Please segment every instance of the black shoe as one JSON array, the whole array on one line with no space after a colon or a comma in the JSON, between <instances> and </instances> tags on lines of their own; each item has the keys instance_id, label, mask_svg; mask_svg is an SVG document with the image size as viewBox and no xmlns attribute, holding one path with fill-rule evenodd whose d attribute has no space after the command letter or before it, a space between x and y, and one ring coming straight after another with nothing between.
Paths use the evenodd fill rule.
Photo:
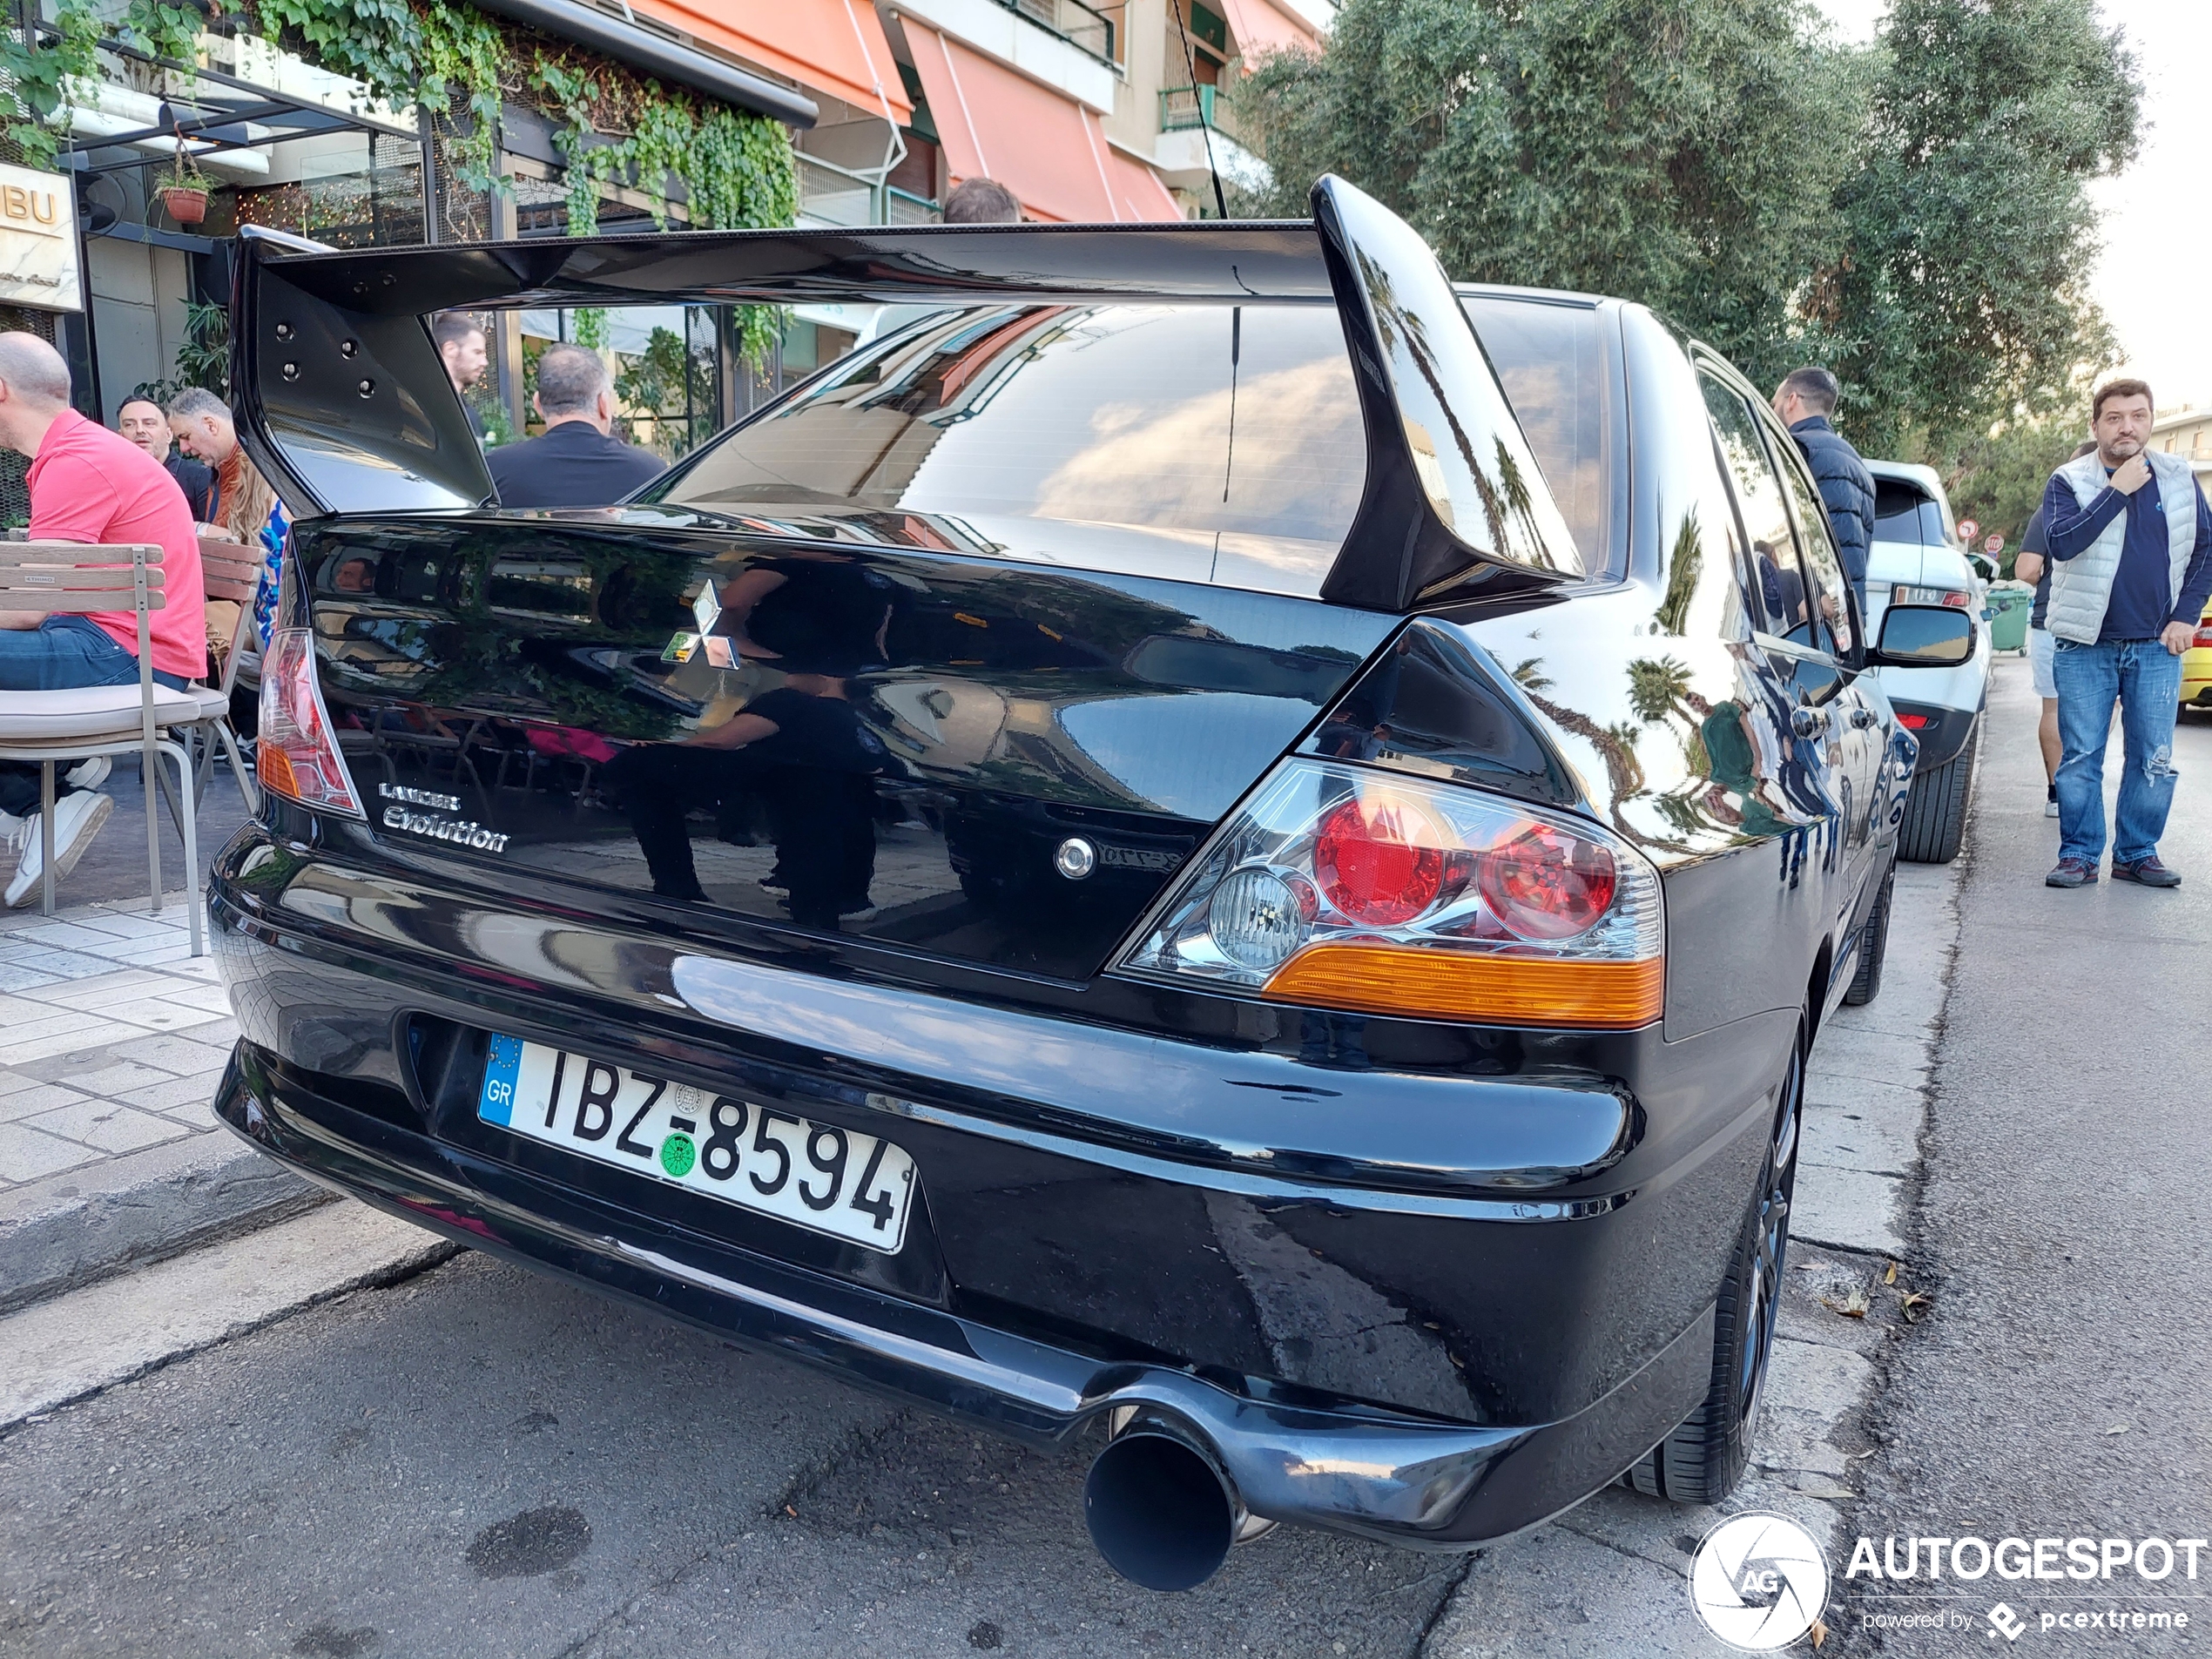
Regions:
<instances>
[{"instance_id":1,"label":"black shoe","mask_svg":"<svg viewBox=\"0 0 2212 1659\"><path fill-rule=\"evenodd\" d=\"M2100 878L2095 863L2074 858L2062 858L2046 876L2046 885L2052 887L2075 888L2095 884Z\"/></svg>"},{"instance_id":2,"label":"black shoe","mask_svg":"<svg viewBox=\"0 0 2212 1659\"><path fill-rule=\"evenodd\" d=\"M2177 887L2182 882L2182 876L2163 865L2155 854L2130 864L2114 860L2112 868L2114 880L2125 880L2152 887L2165 888Z\"/></svg>"}]
</instances>

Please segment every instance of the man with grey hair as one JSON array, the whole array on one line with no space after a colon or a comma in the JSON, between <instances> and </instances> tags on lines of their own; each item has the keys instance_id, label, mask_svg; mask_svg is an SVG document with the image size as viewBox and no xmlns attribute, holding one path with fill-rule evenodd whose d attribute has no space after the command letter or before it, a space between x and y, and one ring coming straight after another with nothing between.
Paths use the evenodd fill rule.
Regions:
<instances>
[{"instance_id":1,"label":"man with grey hair","mask_svg":"<svg viewBox=\"0 0 2212 1659\"><path fill-rule=\"evenodd\" d=\"M1874 480L1856 449L1836 431L1830 421L1841 395L1838 378L1824 367L1810 366L1795 370L1783 380L1773 398L1773 409L1791 433L1806 461L1833 528L1838 556L1857 595L1862 616L1865 607L1865 583L1876 515Z\"/></svg>"},{"instance_id":2,"label":"man with grey hair","mask_svg":"<svg viewBox=\"0 0 2212 1659\"><path fill-rule=\"evenodd\" d=\"M206 660L202 579L196 528L183 492L146 450L87 419L70 406L71 383L66 366L50 344L26 332L0 332L0 444L32 458L27 476L32 540L90 544L158 544L163 550L165 604L148 619L153 677L173 689L206 674ZM140 678L135 610L84 614L0 612L0 691L36 691L137 685ZM7 906L21 905L38 884L43 851L37 768L19 763L0 763L0 835L17 853L17 867L4 891ZM54 806L55 873L67 875L112 810L111 797L73 787ZM70 779L94 782L78 767Z\"/></svg>"},{"instance_id":3,"label":"man with grey hair","mask_svg":"<svg viewBox=\"0 0 2212 1659\"><path fill-rule=\"evenodd\" d=\"M617 404L606 367L596 351L566 343L549 346L538 359L533 405L546 425L541 436L490 450L485 456L502 505L515 508L597 507L617 502L666 470L663 462L649 451L622 442L610 435Z\"/></svg>"}]
</instances>

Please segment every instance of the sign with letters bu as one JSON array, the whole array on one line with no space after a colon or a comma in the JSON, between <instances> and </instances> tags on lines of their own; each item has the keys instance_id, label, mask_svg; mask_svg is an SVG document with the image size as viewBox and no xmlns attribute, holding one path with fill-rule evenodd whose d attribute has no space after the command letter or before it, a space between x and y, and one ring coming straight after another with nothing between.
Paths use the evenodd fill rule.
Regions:
<instances>
[{"instance_id":1,"label":"sign with letters bu","mask_svg":"<svg viewBox=\"0 0 2212 1659\"><path fill-rule=\"evenodd\" d=\"M83 309L73 182L69 177L0 163L0 302L41 309L75 312Z\"/></svg>"}]
</instances>

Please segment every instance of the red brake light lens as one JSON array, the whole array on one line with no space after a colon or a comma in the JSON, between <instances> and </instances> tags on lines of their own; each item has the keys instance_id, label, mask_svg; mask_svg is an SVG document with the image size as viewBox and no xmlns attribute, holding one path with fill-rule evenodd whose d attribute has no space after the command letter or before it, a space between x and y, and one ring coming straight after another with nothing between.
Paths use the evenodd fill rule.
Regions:
<instances>
[{"instance_id":1,"label":"red brake light lens","mask_svg":"<svg viewBox=\"0 0 2212 1659\"><path fill-rule=\"evenodd\" d=\"M1608 848L1579 835L1569 835L1547 826L1533 825L1510 840L1481 854L1477 881L1483 898L1501 924L1525 940L1554 941L1580 936L1595 926L1612 902L1617 882L1616 864Z\"/></svg>"},{"instance_id":2,"label":"red brake light lens","mask_svg":"<svg viewBox=\"0 0 2212 1659\"><path fill-rule=\"evenodd\" d=\"M1926 715L1899 711L1896 715L1899 724L1910 730L1919 731L1925 727L1929 720Z\"/></svg>"},{"instance_id":3,"label":"red brake light lens","mask_svg":"<svg viewBox=\"0 0 2212 1659\"><path fill-rule=\"evenodd\" d=\"M281 629L275 632L263 658L256 767L262 786L313 807L358 818L364 817L357 794L337 745L315 676L312 637L306 629Z\"/></svg>"},{"instance_id":4,"label":"red brake light lens","mask_svg":"<svg viewBox=\"0 0 2212 1659\"><path fill-rule=\"evenodd\" d=\"M1409 921L1431 907L1442 887L1445 860L1438 826L1408 800L1380 791L1344 801L1327 814L1314 841L1314 874L1323 894L1349 921L1383 927Z\"/></svg>"},{"instance_id":5,"label":"red brake light lens","mask_svg":"<svg viewBox=\"0 0 2212 1659\"><path fill-rule=\"evenodd\" d=\"M1467 787L1339 763L1302 759L1284 762L1223 825L1166 894L1116 964L1120 971L1312 1007L1470 1022L1572 1027L1635 1027L1658 1018L1664 994L1663 928L1657 874L1633 846L1595 823Z\"/></svg>"},{"instance_id":6,"label":"red brake light lens","mask_svg":"<svg viewBox=\"0 0 2212 1659\"><path fill-rule=\"evenodd\" d=\"M2212 647L2212 621L2201 621L2192 638L2192 648Z\"/></svg>"}]
</instances>

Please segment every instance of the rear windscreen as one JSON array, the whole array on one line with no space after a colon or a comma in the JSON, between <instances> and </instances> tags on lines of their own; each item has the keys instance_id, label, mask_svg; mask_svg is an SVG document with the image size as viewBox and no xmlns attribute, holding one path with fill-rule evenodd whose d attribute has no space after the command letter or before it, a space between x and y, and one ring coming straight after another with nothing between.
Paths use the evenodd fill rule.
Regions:
<instances>
[{"instance_id":1,"label":"rear windscreen","mask_svg":"<svg viewBox=\"0 0 2212 1659\"><path fill-rule=\"evenodd\" d=\"M725 435L637 499L748 517L923 514L1004 555L1304 594L1316 593L1351 524L1364 489L1366 442L1338 314L1328 307L1021 306L954 310L858 353L785 402Z\"/></svg>"},{"instance_id":2,"label":"rear windscreen","mask_svg":"<svg viewBox=\"0 0 2212 1659\"><path fill-rule=\"evenodd\" d=\"M1876 510L1875 539L1928 546L1947 545L1939 503L1917 486L1902 481L1878 477L1876 481Z\"/></svg>"}]
</instances>

